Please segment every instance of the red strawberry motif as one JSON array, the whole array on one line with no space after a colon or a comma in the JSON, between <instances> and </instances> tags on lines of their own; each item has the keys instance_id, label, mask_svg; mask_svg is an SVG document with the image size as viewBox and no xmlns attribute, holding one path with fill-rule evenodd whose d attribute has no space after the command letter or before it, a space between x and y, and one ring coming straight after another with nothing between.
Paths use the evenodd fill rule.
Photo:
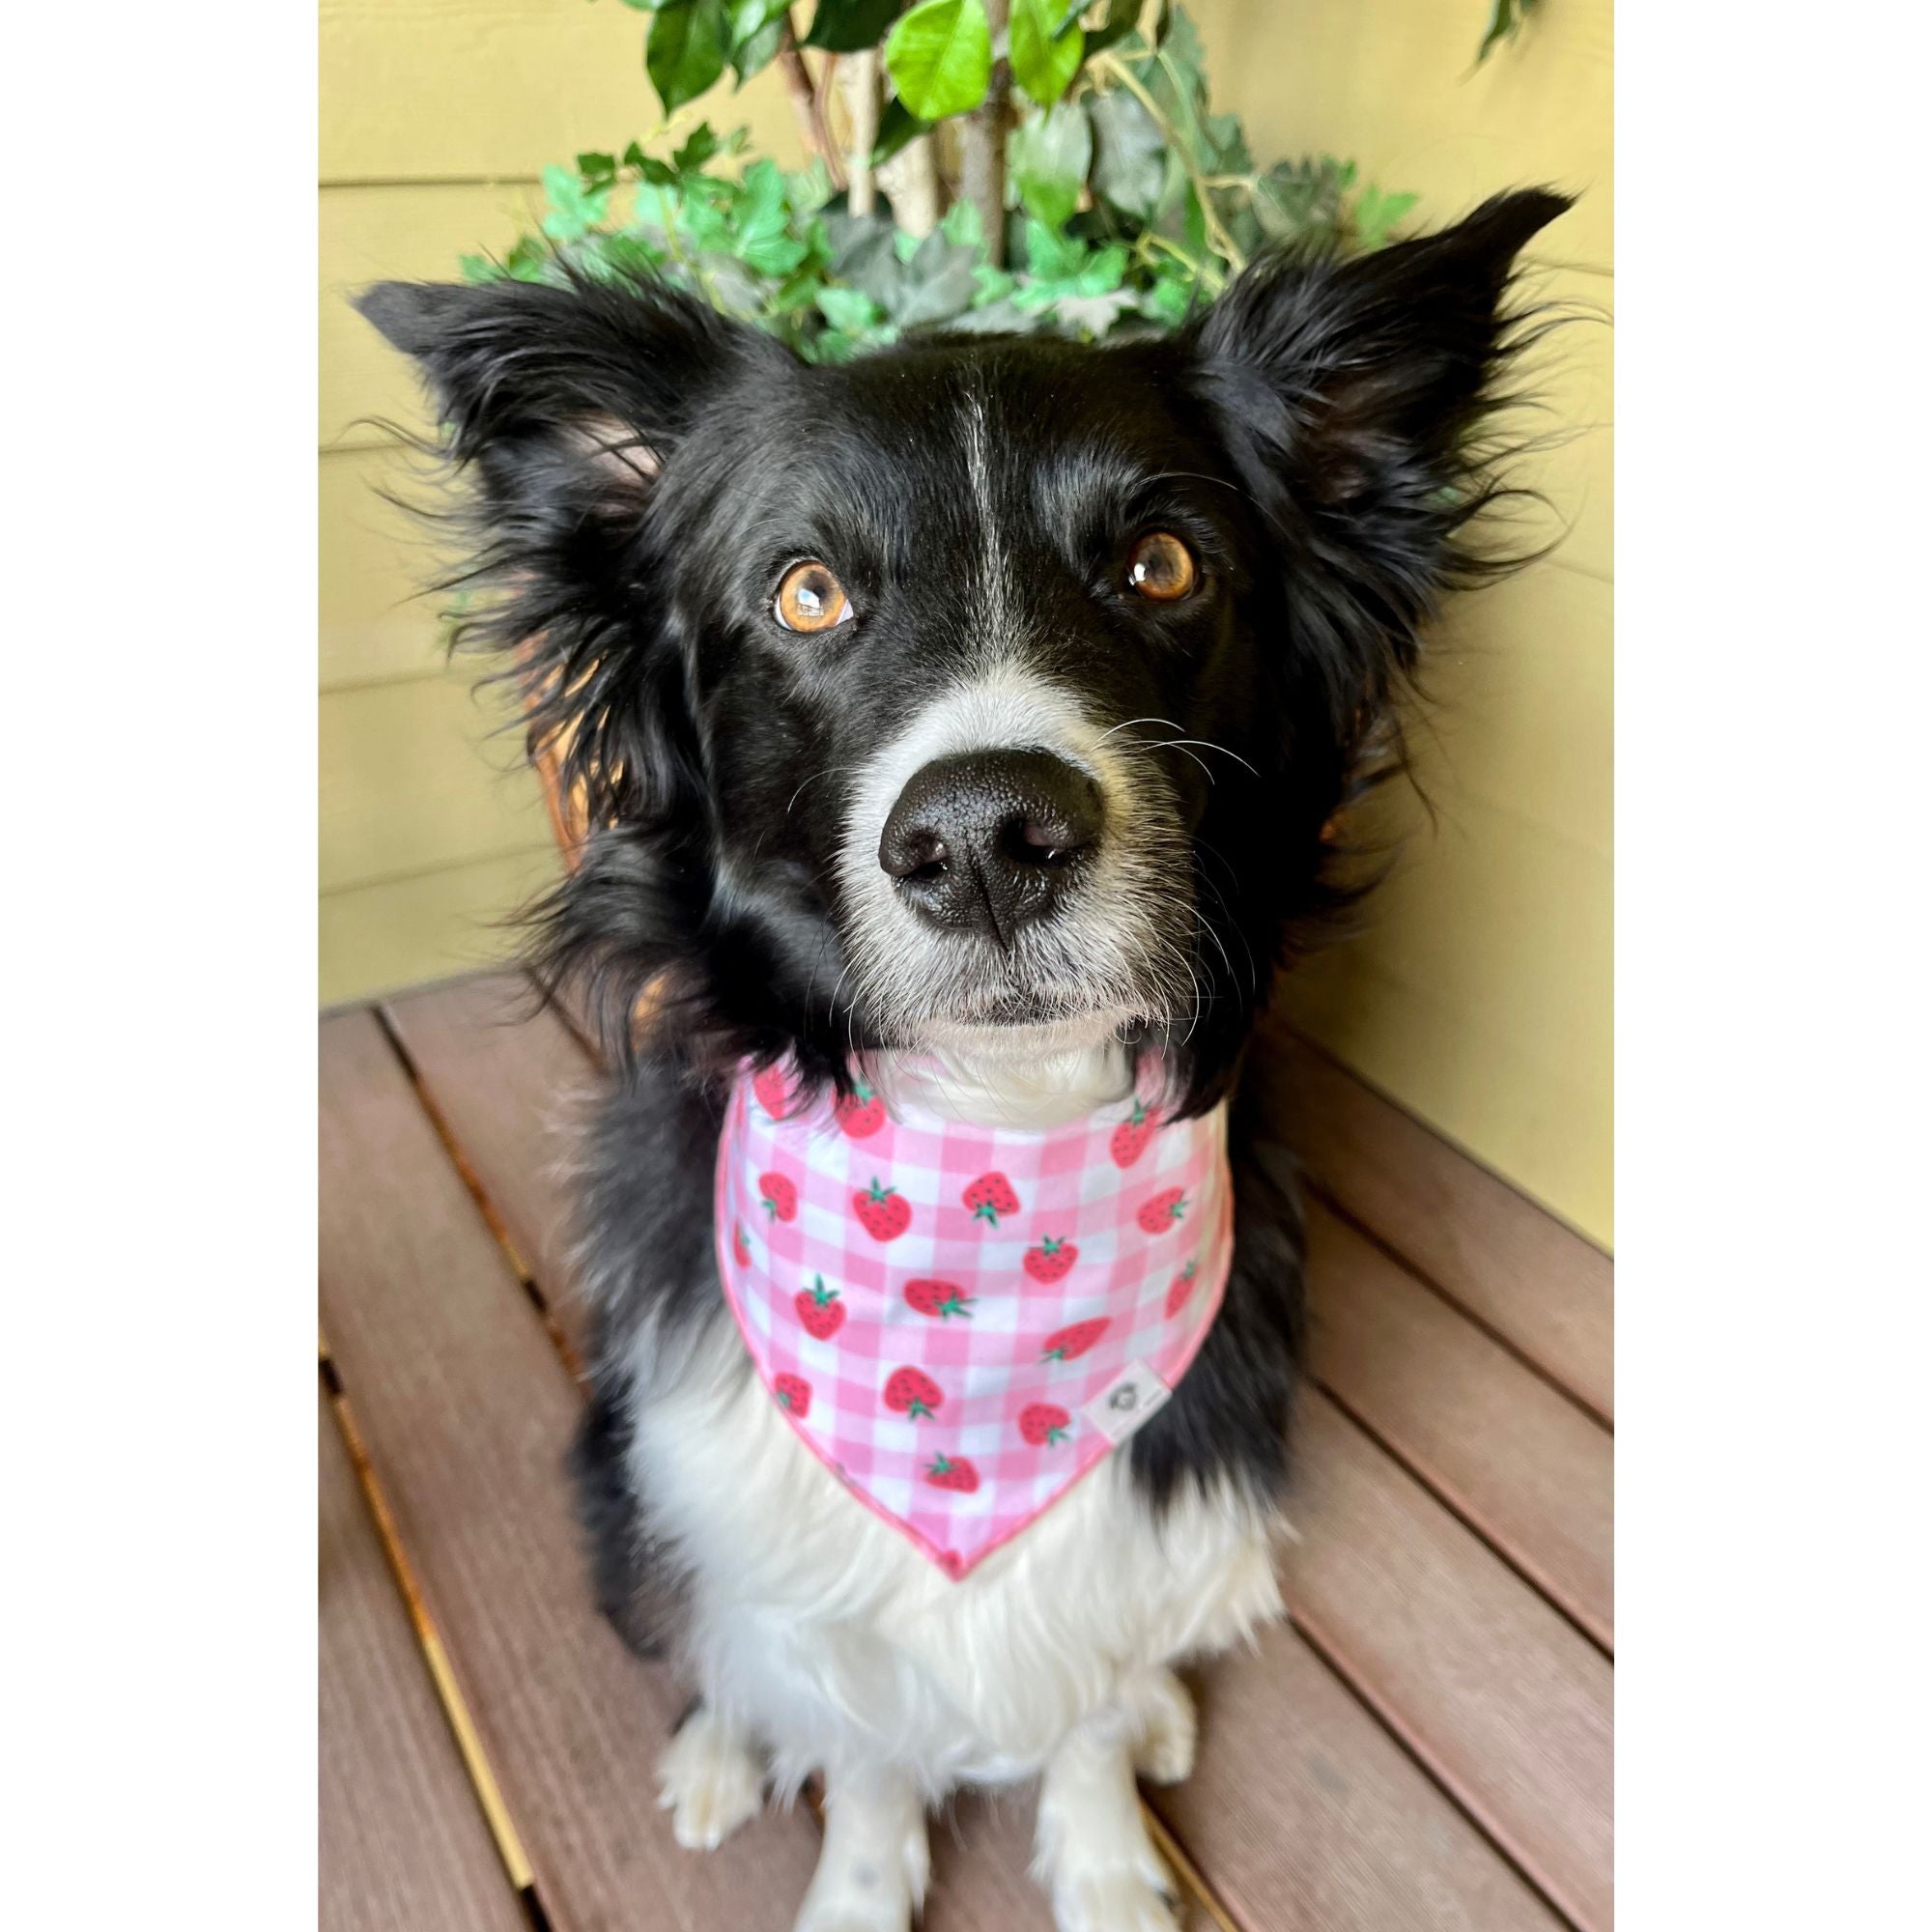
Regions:
<instances>
[{"instance_id":1,"label":"red strawberry motif","mask_svg":"<svg viewBox=\"0 0 1932 1932\"><path fill-rule=\"evenodd\" d=\"M802 1420L809 1414L811 1399L810 1385L801 1378L790 1374L779 1374L774 1378L773 1386L777 1401L796 1419Z\"/></svg>"},{"instance_id":2,"label":"red strawberry motif","mask_svg":"<svg viewBox=\"0 0 1932 1932\"><path fill-rule=\"evenodd\" d=\"M869 1137L884 1125L887 1118L884 1102L873 1090L862 1084L855 1083L854 1092L835 1102L835 1116L843 1132L854 1140Z\"/></svg>"},{"instance_id":3,"label":"red strawberry motif","mask_svg":"<svg viewBox=\"0 0 1932 1932\"><path fill-rule=\"evenodd\" d=\"M1170 1319L1177 1315L1186 1303L1191 1295L1197 1271L1197 1263L1191 1260L1179 1272L1171 1285L1166 1297L1164 1313Z\"/></svg>"},{"instance_id":4,"label":"red strawberry motif","mask_svg":"<svg viewBox=\"0 0 1932 1932\"><path fill-rule=\"evenodd\" d=\"M790 1094L783 1065L773 1065L754 1074L753 1085L754 1096L766 1114L776 1119L783 1116L790 1102Z\"/></svg>"},{"instance_id":5,"label":"red strawberry motif","mask_svg":"<svg viewBox=\"0 0 1932 1932\"><path fill-rule=\"evenodd\" d=\"M1110 1153L1116 1165L1123 1170L1135 1164L1144 1152L1159 1123L1157 1116L1150 1112L1136 1096L1131 1118L1116 1127L1110 1141Z\"/></svg>"},{"instance_id":6,"label":"red strawberry motif","mask_svg":"<svg viewBox=\"0 0 1932 1932\"><path fill-rule=\"evenodd\" d=\"M1048 1236L1025 1254L1022 1264L1027 1273L1039 1283L1051 1285L1063 1279L1078 1259L1079 1248L1063 1238Z\"/></svg>"},{"instance_id":7,"label":"red strawberry motif","mask_svg":"<svg viewBox=\"0 0 1932 1932\"><path fill-rule=\"evenodd\" d=\"M836 1290L826 1288L820 1275L814 1275L812 1288L801 1292L794 1297L794 1305L802 1324L810 1335L818 1340L829 1340L840 1329L846 1318L846 1310Z\"/></svg>"},{"instance_id":8,"label":"red strawberry motif","mask_svg":"<svg viewBox=\"0 0 1932 1932\"><path fill-rule=\"evenodd\" d=\"M1083 1355L1091 1350L1109 1326L1111 1318L1101 1317L1074 1323L1056 1331L1048 1336L1042 1346L1041 1360L1073 1360Z\"/></svg>"},{"instance_id":9,"label":"red strawberry motif","mask_svg":"<svg viewBox=\"0 0 1932 1932\"><path fill-rule=\"evenodd\" d=\"M935 1487L963 1493L971 1493L977 1491L980 1480L979 1473L971 1462L963 1458L949 1458L941 1453L924 1469L926 1481Z\"/></svg>"},{"instance_id":10,"label":"red strawberry motif","mask_svg":"<svg viewBox=\"0 0 1932 1932\"><path fill-rule=\"evenodd\" d=\"M1006 1176L998 1172L989 1172L972 1182L963 1192L962 1203L972 1210L974 1218L983 1220L997 1228L1000 1215L1019 1212L1021 1204Z\"/></svg>"},{"instance_id":11,"label":"red strawberry motif","mask_svg":"<svg viewBox=\"0 0 1932 1932\"><path fill-rule=\"evenodd\" d=\"M944 1321L954 1316L970 1321L972 1297L953 1283L931 1279L913 1279L904 1286L904 1298L914 1310L928 1317Z\"/></svg>"},{"instance_id":12,"label":"red strawberry motif","mask_svg":"<svg viewBox=\"0 0 1932 1932\"><path fill-rule=\"evenodd\" d=\"M1067 1409L1052 1404L1033 1404L1021 1411L1017 1423L1022 1437L1029 1444L1037 1447L1057 1445L1068 1438L1071 1417Z\"/></svg>"},{"instance_id":13,"label":"red strawberry motif","mask_svg":"<svg viewBox=\"0 0 1932 1932\"><path fill-rule=\"evenodd\" d=\"M944 1393L932 1379L915 1368L903 1367L895 1371L884 1385L883 1398L886 1406L914 1420L929 1416L943 1404Z\"/></svg>"},{"instance_id":14,"label":"red strawberry motif","mask_svg":"<svg viewBox=\"0 0 1932 1932\"><path fill-rule=\"evenodd\" d=\"M1150 1235L1158 1235L1179 1224L1183 1218L1188 1203L1183 1189L1175 1187L1163 1190L1149 1199L1137 1211L1137 1220L1140 1227Z\"/></svg>"},{"instance_id":15,"label":"red strawberry motif","mask_svg":"<svg viewBox=\"0 0 1932 1932\"><path fill-rule=\"evenodd\" d=\"M793 1182L784 1176L772 1172L759 1175L757 1183L760 1197L768 1214L778 1220L788 1223L797 1217L797 1193Z\"/></svg>"},{"instance_id":16,"label":"red strawberry motif","mask_svg":"<svg viewBox=\"0 0 1932 1932\"><path fill-rule=\"evenodd\" d=\"M742 1267L751 1264L752 1256L742 1225L734 1223L732 1235L732 1252L737 1264Z\"/></svg>"},{"instance_id":17,"label":"red strawberry motif","mask_svg":"<svg viewBox=\"0 0 1932 1932\"><path fill-rule=\"evenodd\" d=\"M879 1241L889 1241L903 1234L910 1225L912 1215L909 1204L892 1188L885 1186L874 1176L868 1191L854 1193L853 1203L858 1218L867 1234Z\"/></svg>"}]
</instances>

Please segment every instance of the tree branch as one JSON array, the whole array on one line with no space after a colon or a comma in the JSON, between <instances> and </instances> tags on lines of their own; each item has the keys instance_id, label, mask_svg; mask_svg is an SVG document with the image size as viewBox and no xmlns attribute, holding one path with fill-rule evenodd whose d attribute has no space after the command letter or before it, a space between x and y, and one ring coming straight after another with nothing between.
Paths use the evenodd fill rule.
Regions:
<instances>
[{"instance_id":1,"label":"tree branch","mask_svg":"<svg viewBox=\"0 0 1932 1932\"><path fill-rule=\"evenodd\" d=\"M787 14L782 30L777 59L789 99L802 146L808 159L815 156L824 162L836 189L845 186L845 172L823 114L809 65L799 47Z\"/></svg>"},{"instance_id":2,"label":"tree branch","mask_svg":"<svg viewBox=\"0 0 1932 1932\"><path fill-rule=\"evenodd\" d=\"M1010 81L1009 61L1003 55L995 60L987 93L981 104L959 123L960 195L977 208L992 265L1003 266L1005 232L1005 142L1008 124ZM996 48L1009 30L1009 0L985 0L985 14Z\"/></svg>"}]
</instances>

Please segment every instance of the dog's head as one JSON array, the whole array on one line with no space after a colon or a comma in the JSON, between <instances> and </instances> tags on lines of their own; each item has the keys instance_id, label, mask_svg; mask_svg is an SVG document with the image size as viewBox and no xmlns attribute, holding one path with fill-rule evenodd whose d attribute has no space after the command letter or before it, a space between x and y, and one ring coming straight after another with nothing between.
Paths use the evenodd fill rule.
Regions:
<instances>
[{"instance_id":1,"label":"dog's head","mask_svg":"<svg viewBox=\"0 0 1932 1932\"><path fill-rule=\"evenodd\" d=\"M1324 903L1324 836L1442 589L1474 564L1462 533L1495 486L1480 436L1510 336L1502 299L1517 251L1567 204L1548 192L1502 196L1452 230L1354 260L1279 258L1248 270L1204 317L1172 337L1118 347L961 336L914 342L843 366L806 366L770 337L659 286L626 281L374 288L360 306L391 342L419 359L446 425L444 452L470 474L475 565L497 592L471 632L512 657L538 747L559 750L596 830L543 923L553 971L582 973L624 1037L638 993L653 980L673 1039L722 1060L792 1048L810 1072L838 1077L852 1048L893 1044L1026 1056L1120 1037L1166 1050L1198 1105L1217 1093L1252 1022L1288 924Z\"/></svg>"}]
</instances>

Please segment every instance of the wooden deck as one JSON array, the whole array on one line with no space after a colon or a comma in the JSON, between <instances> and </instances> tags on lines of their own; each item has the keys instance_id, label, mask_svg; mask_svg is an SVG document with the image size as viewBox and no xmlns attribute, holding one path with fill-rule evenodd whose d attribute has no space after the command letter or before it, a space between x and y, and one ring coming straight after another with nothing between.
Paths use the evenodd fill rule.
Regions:
<instances>
[{"instance_id":1,"label":"wooden deck","mask_svg":"<svg viewBox=\"0 0 1932 1932\"><path fill-rule=\"evenodd\" d=\"M1610 1924L1611 1269L1608 1260L1307 1046L1284 1034L1264 1059L1288 1143L1310 1171L1314 1339L1291 1515L1302 1538L1283 1566L1292 1625L1198 1675L1204 1743L1192 1780L1147 1796L1159 1839L1182 1879L1189 1932L1606 1932ZM568 1932L784 1932L810 1873L819 1831L810 1807L765 1817L712 1856L681 1852L655 1804L654 1763L684 1698L679 1686L632 1659L591 1610L561 1463L581 1398L562 1230L559 1126L593 1072L584 1045L552 1014L522 1022L522 982L495 975L326 1017L322 1026L321 1921L343 1932L462 1932L533 1925ZM1027 1879L1031 1794L963 1801L935 1830L928 1932L1051 1932L1044 1902Z\"/></svg>"}]
</instances>

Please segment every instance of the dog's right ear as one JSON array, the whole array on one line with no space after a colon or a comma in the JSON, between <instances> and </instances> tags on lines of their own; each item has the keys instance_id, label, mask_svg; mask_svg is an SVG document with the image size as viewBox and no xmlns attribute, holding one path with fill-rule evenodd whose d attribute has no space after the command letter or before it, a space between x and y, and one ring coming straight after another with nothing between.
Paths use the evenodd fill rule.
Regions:
<instances>
[{"instance_id":1,"label":"dog's right ear","mask_svg":"<svg viewBox=\"0 0 1932 1932\"><path fill-rule=\"evenodd\" d=\"M497 653L521 694L529 755L554 769L563 793L582 797L592 826L676 814L697 766L669 599L658 594L666 563L648 505L658 477L707 405L753 366L790 358L777 339L646 278L593 279L566 271L556 285L503 280L477 286L379 284L360 296L358 310L420 368L440 423L435 447L469 486L454 516L469 554L441 587L464 589L467 604L451 634L459 647Z\"/></svg>"},{"instance_id":2,"label":"dog's right ear","mask_svg":"<svg viewBox=\"0 0 1932 1932\"><path fill-rule=\"evenodd\" d=\"M743 359L784 353L772 339L663 284L642 278L572 276L558 286L505 279L477 286L383 283L364 291L355 304L387 341L416 361L443 425L442 452L460 467L476 466L489 506L514 515L535 495L557 508L619 514L635 507L711 390Z\"/></svg>"}]
</instances>

